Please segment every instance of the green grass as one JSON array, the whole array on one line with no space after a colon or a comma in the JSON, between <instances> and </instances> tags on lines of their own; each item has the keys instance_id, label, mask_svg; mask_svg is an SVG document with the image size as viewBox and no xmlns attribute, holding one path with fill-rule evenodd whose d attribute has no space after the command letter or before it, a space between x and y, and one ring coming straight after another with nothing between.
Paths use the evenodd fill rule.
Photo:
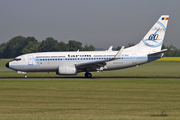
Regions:
<instances>
[{"instance_id":1,"label":"green grass","mask_svg":"<svg viewBox=\"0 0 180 120\"><path fill-rule=\"evenodd\" d=\"M35 79L24 79L20 80L16 79L0 79L0 120L76 120L158 120L180 120L180 79L174 79L168 78L164 79L152 78L144 79L146 78L127 78L130 77L180 77L180 62L176 61L155 61L136 67L112 71L105 71L102 73L93 72L93 77L97 77L97 79L82 79L77 78L72 80L68 79L64 80L62 79L50 79L50 78L43 80ZM0 59L0 77L23 77L23 75L6 68L5 65L10 60ZM28 73L29 77L84 77L84 73L80 73L75 76L59 76L54 73ZM98 79L98 77L109 77L109 79ZM110 77L120 77L115 79L110 79Z\"/></svg>"},{"instance_id":2,"label":"green grass","mask_svg":"<svg viewBox=\"0 0 180 120\"><path fill-rule=\"evenodd\" d=\"M71 80L60 80L56 79L40 80L25 79L21 80L0 80L0 119L13 120L81 120L158 120L180 120L180 89L179 85L180 83L180 79L143 79L145 78L137 79L120 79L89 79L77 80L79 79Z\"/></svg>"},{"instance_id":3,"label":"green grass","mask_svg":"<svg viewBox=\"0 0 180 120\"><path fill-rule=\"evenodd\" d=\"M124 69L122 69L114 71L109 71L105 74L108 76L114 76L131 77L180 77L180 62L176 61L155 61L153 62L152 62L142 65L135 67Z\"/></svg>"}]
</instances>

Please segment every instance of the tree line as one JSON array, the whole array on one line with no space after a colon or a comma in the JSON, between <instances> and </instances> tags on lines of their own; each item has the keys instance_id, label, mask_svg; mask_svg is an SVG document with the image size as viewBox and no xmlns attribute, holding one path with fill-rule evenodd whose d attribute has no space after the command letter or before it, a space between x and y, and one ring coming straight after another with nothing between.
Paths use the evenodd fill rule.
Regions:
<instances>
[{"instance_id":1,"label":"tree line","mask_svg":"<svg viewBox=\"0 0 180 120\"><path fill-rule=\"evenodd\" d=\"M41 42L40 42L34 37L29 37L18 36L14 37L6 43L4 43L0 44L0 58L13 58L20 55L30 53L40 52L44 52L67 51L78 51L76 50L85 51L94 51L95 49L96 48L92 45L89 45L88 47L87 43L84 47L82 47L82 43L74 40L69 40L67 44L61 41L62 42L59 42L53 38L51 37L46 38L46 40L44 40ZM163 45L162 48L163 49L174 49L171 51L166 52L164 56L167 57L179 57L180 55L180 49L179 49L172 45L168 46ZM129 47L136 45L131 43L126 46L126 48ZM118 47L113 50L120 50L121 46L118 46Z\"/></svg>"},{"instance_id":2,"label":"tree line","mask_svg":"<svg viewBox=\"0 0 180 120\"><path fill-rule=\"evenodd\" d=\"M20 55L28 53L43 52L67 51L78 51L76 50L85 51L94 51L95 49L93 45L89 45L88 47L87 43L84 47L82 47L82 43L74 40L69 40L67 44L61 41L62 42L59 42L53 38L51 37L46 38L46 40L44 40L41 42L40 42L34 37L29 37L17 36L13 38L6 43L2 43L0 46L0 58L13 58Z\"/></svg>"},{"instance_id":3,"label":"tree line","mask_svg":"<svg viewBox=\"0 0 180 120\"><path fill-rule=\"evenodd\" d=\"M164 57L180 57L180 49L179 49L172 45L168 46L165 46L163 43L162 48L163 49L167 49L171 51L166 52L164 55Z\"/></svg>"}]
</instances>

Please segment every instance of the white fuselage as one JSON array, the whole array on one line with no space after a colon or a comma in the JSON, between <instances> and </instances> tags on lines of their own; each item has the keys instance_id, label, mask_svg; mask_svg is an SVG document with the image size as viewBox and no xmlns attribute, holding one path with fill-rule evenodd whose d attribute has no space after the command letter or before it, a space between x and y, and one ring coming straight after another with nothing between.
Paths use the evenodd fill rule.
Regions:
<instances>
[{"instance_id":1,"label":"white fuselage","mask_svg":"<svg viewBox=\"0 0 180 120\"><path fill-rule=\"evenodd\" d=\"M32 53L23 55L16 57L14 61L9 62L9 68L10 68L17 71L30 72L44 72L57 71L59 66L68 65L74 65L82 63L97 61L108 59L112 59L116 55L118 51L85 51L83 52L52 52L36 53ZM157 56L151 57L151 60L148 60L148 58L147 54L143 54L143 53L129 51L125 49L124 50L120 58L116 60L106 62L106 64L103 70L113 70L125 68L141 64L160 58L161 58L161 56ZM89 70L92 71L96 71L98 70L95 66L94 68L92 67L93 68ZM78 69L77 72L84 72L85 70Z\"/></svg>"}]
</instances>

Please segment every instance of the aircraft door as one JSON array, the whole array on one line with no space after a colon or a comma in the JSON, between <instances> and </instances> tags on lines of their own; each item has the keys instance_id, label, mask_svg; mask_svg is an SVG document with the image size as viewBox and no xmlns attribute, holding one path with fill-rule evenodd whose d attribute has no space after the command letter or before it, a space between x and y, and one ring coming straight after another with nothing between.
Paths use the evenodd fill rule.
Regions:
<instances>
[{"instance_id":1,"label":"aircraft door","mask_svg":"<svg viewBox=\"0 0 180 120\"><path fill-rule=\"evenodd\" d=\"M134 53L132 55L132 63L135 64L137 63L137 55L138 54Z\"/></svg>"},{"instance_id":2,"label":"aircraft door","mask_svg":"<svg viewBox=\"0 0 180 120\"><path fill-rule=\"evenodd\" d=\"M33 56L31 55L29 56L28 57L28 63L29 65L33 65Z\"/></svg>"}]
</instances>

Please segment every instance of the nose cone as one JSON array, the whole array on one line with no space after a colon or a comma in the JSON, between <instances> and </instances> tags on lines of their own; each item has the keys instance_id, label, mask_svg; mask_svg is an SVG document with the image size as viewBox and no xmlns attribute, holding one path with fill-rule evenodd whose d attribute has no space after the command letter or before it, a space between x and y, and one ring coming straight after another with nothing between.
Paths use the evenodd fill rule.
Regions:
<instances>
[{"instance_id":1,"label":"nose cone","mask_svg":"<svg viewBox=\"0 0 180 120\"><path fill-rule=\"evenodd\" d=\"M8 68L9 68L9 61L8 64L7 62L5 66Z\"/></svg>"}]
</instances>

